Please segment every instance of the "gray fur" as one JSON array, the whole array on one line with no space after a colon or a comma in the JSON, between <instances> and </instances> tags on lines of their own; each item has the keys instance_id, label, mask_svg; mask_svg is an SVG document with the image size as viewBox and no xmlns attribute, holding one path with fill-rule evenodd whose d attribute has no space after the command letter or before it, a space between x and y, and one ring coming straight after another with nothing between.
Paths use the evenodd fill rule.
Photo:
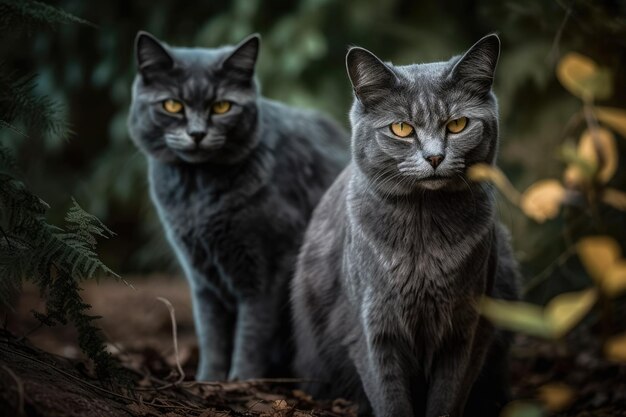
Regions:
<instances>
[{"instance_id":1,"label":"gray fur","mask_svg":"<svg viewBox=\"0 0 626 417\"><path fill-rule=\"evenodd\" d=\"M150 191L165 231L190 283L200 356L197 378L201 380L245 379L288 374L290 352L288 290L299 246L308 220L320 197L345 164L348 135L333 122L317 113L294 109L261 97L253 76L259 41L258 36L251 36L238 46L213 49L172 48L141 32L137 38L138 75L135 79L129 121L130 136L148 158ZM172 98L185 102L185 114L171 115L162 110L162 101ZM224 115L210 114L210 104L221 100L233 101L232 109Z\"/></svg>"},{"instance_id":2,"label":"gray fur","mask_svg":"<svg viewBox=\"0 0 626 417\"><path fill-rule=\"evenodd\" d=\"M517 299L517 268L510 249L508 235L495 219L494 196L490 186L470 182L465 176L466 168L478 162L494 163L498 142L497 104L491 86L499 52L499 39L494 34L482 39L464 55L445 62L397 67L384 63L363 48L352 48L347 55L347 68L357 97L351 110L352 138L352 161L321 200L308 227L292 287L296 342L296 369L298 376L326 382L306 386L317 396L343 396L361 403L361 412L371 407L376 417L441 416L495 416L507 396L506 361L509 339L478 316L477 303L481 296ZM402 140L391 133L389 124L402 121L414 126L416 134ZM445 133L446 121L464 116L470 121L464 131L455 135ZM432 154L446 155L436 170L425 159Z\"/></svg>"}]
</instances>

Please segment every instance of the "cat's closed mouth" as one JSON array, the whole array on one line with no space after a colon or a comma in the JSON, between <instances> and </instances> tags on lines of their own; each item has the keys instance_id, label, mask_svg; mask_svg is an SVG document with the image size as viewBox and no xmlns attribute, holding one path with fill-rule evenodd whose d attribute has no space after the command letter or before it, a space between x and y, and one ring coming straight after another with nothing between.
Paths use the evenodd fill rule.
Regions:
<instances>
[{"instance_id":1,"label":"cat's closed mouth","mask_svg":"<svg viewBox=\"0 0 626 417\"><path fill-rule=\"evenodd\" d=\"M436 174L434 175L433 175L420 179L420 181L446 181L451 179L451 177L442 175L438 175Z\"/></svg>"}]
</instances>

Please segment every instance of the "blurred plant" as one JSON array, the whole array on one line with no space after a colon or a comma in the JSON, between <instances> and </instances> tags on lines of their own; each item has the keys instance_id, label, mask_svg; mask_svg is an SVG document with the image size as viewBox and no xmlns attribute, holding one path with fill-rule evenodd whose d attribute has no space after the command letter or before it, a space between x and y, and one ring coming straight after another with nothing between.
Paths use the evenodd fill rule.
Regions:
<instances>
[{"instance_id":1,"label":"blurred plant","mask_svg":"<svg viewBox=\"0 0 626 417\"><path fill-rule=\"evenodd\" d=\"M50 219L62 221L62 196L68 189L86 208L119 233L119 240L101 243L100 254L114 270L137 273L168 272L176 265L148 197L144 159L127 138L126 119L134 70L133 39L138 29L148 30L171 45L213 47L237 42L253 31L263 35L257 72L264 96L298 106L311 107L327 112L345 124L352 95L343 65L347 45L365 46L397 64L445 60L488 32L498 31L504 43L495 87L498 97L503 135L500 162L515 185L531 180L534 175L550 175L553 166L545 162L550 155L540 152L562 127L557 121L570 113L575 100L560 89L552 76L552 59L561 47L593 50L594 55L605 60L622 50L626 32L619 24L619 7L608 1L580 0L571 3L571 14L560 2L540 0L517 2L495 0L434 2L425 4L394 0L384 2L308 0L289 2L277 0L234 0L230 2L196 2L184 4L159 0L138 0L131 2L86 2L82 0L50 0L46 1L98 24L99 31L84 25L64 24L55 28L54 36L35 30L30 38L22 31L4 28L0 56L6 56L13 70L39 72L37 90L72 110L64 115L81 139L68 141L49 138L15 139L8 129L0 137L16 154L31 188L51 204ZM542 270L564 244L553 234L557 227L537 229L520 214L510 218L516 249L526 269ZM531 296L538 298L545 292L543 287ZM560 25L566 11L569 18L567 25ZM506 131L516 132L515 137L507 137ZM552 42L558 30L560 42Z\"/></svg>"},{"instance_id":2,"label":"blurred plant","mask_svg":"<svg viewBox=\"0 0 626 417\"><path fill-rule=\"evenodd\" d=\"M95 217L87 213L74 201L66 217L66 230L47 223L45 217L48 205L28 191L11 168L12 160L5 149L0 148L0 302L9 308L21 291L22 281L29 281L37 286L46 302L46 314L34 312L35 317L43 324L50 326L71 322L78 331L80 347L95 364L98 377L109 376L115 368L113 359L106 351L100 331L92 322L99 317L87 315L89 305L84 303L80 295L79 283L103 273L109 275L118 276L99 260L95 252L96 236L108 237L113 234Z\"/></svg>"},{"instance_id":3,"label":"blurred plant","mask_svg":"<svg viewBox=\"0 0 626 417\"><path fill-rule=\"evenodd\" d=\"M578 124L585 124L576 147L566 144L562 145L560 155L566 164L562 181L555 179L543 179L532 184L522 193L518 192L499 169L485 164L480 164L470 168L468 175L473 181L491 181L510 202L519 207L525 215L540 223L558 216L562 208L580 211L594 224L601 224L602 205L626 212L626 193L608 185L617 170L619 155L614 132L626 137L626 110L596 106L594 101L609 99L613 91L611 70L599 66L589 58L575 52L564 56L557 66L557 77L563 86L582 101L582 110L573 117L568 126L570 130ZM592 234L575 238L574 249L594 286L581 291L560 293L543 307L530 303L499 300L486 297L481 302L481 313L497 326L513 331L555 340L563 338L592 311L595 306L599 306L604 354L608 359L626 362L626 334L613 335L613 300L626 291L626 260L622 256L622 249L616 240L609 236ZM571 387L563 386L544 386L538 394L548 410L555 412L567 407L572 397ZM515 402L505 411L504 416L543 415L543 409L533 404Z\"/></svg>"},{"instance_id":4,"label":"blurred plant","mask_svg":"<svg viewBox=\"0 0 626 417\"><path fill-rule=\"evenodd\" d=\"M21 291L23 282L28 280L37 286L46 302L46 313L32 312L42 324L49 325L73 323L78 332L79 346L94 363L98 377L109 377L118 369L115 360L105 349L104 340L99 329L92 322L99 317L87 315L90 306L81 299L79 283L87 279L93 279L102 274L118 277L96 255L96 237L109 237L114 234L94 216L84 211L75 200L65 217L66 225L64 229L48 223L46 217L49 207L45 202L29 191L17 172L15 161L6 148L0 145L0 303L10 309ZM65 137L68 131L63 117L59 116L56 106L50 98L35 94L35 78L5 71L6 67L0 65L0 129L8 129L25 137L48 135L56 137ZM0 24L11 22L15 29L32 30L33 22L49 25L81 20L63 12L37 2L0 2Z\"/></svg>"}]
</instances>

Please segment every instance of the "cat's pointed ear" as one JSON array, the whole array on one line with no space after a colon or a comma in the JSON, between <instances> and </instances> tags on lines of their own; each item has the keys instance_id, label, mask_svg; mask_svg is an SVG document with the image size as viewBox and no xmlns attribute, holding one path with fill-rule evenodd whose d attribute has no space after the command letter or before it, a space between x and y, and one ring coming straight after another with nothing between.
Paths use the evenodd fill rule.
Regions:
<instances>
[{"instance_id":1,"label":"cat's pointed ear","mask_svg":"<svg viewBox=\"0 0 626 417\"><path fill-rule=\"evenodd\" d=\"M481 93L488 93L492 86L500 52L500 38L495 34L491 34L484 37L474 44L459 60L455 65L450 75L453 79L458 80Z\"/></svg>"},{"instance_id":2,"label":"cat's pointed ear","mask_svg":"<svg viewBox=\"0 0 626 417\"><path fill-rule=\"evenodd\" d=\"M144 77L149 78L154 72L170 70L174 65L174 60L163 44L152 35L144 31L139 31L136 36L135 43L135 49L136 59L139 71Z\"/></svg>"},{"instance_id":3,"label":"cat's pointed ear","mask_svg":"<svg viewBox=\"0 0 626 417\"><path fill-rule=\"evenodd\" d=\"M260 44L260 35L255 33L249 36L237 45L234 50L224 61L222 66L224 70L228 71L230 75L247 82L253 78L255 66L257 60Z\"/></svg>"},{"instance_id":4,"label":"cat's pointed ear","mask_svg":"<svg viewBox=\"0 0 626 417\"><path fill-rule=\"evenodd\" d=\"M346 56L346 68L356 96L364 105L372 104L385 95L395 84L397 80L397 76L388 66L372 53L364 48L356 47L351 47Z\"/></svg>"}]
</instances>

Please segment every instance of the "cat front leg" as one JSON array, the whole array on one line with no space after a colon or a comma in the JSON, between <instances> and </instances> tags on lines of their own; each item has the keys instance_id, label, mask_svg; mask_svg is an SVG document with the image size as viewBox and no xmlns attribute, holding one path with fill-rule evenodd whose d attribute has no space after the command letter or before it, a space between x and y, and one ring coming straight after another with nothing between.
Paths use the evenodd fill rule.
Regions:
<instances>
[{"instance_id":1,"label":"cat front leg","mask_svg":"<svg viewBox=\"0 0 626 417\"><path fill-rule=\"evenodd\" d=\"M249 296L241 300L238 305L232 365L228 378L232 380L242 380L258 378L266 376L270 363L270 358L280 318L275 295L269 294L260 294L253 296ZM289 369L289 364L285 363L285 368Z\"/></svg>"},{"instance_id":2,"label":"cat front leg","mask_svg":"<svg viewBox=\"0 0 626 417\"><path fill-rule=\"evenodd\" d=\"M192 288L192 296L194 319L198 341L200 358L197 370L196 379L202 381L219 381L226 380L231 363L231 354L233 338L233 331L235 318L234 314L225 307L220 299L208 287Z\"/></svg>"},{"instance_id":3,"label":"cat front leg","mask_svg":"<svg viewBox=\"0 0 626 417\"><path fill-rule=\"evenodd\" d=\"M413 417L413 408L411 400L408 379L406 358L403 354L403 346L407 346L407 342L401 337L399 332L393 330L393 326L385 322L380 312L385 311L384 307L377 307L372 302L364 303L363 314L363 337L350 348L350 353L362 381L364 389L376 417Z\"/></svg>"},{"instance_id":4,"label":"cat front leg","mask_svg":"<svg viewBox=\"0 0 626 417\"><path fill-rule=\"evenodd\" d=\"M434 363L428 390L426 417L438 417L442 416L457 417L462 417L469 394L476 379L483 365L485 353L491 340L488 334L478 330L476 324L469 326L471 331L465 332L446 344L436 356Z\"/></svg>"}]
</instances>

